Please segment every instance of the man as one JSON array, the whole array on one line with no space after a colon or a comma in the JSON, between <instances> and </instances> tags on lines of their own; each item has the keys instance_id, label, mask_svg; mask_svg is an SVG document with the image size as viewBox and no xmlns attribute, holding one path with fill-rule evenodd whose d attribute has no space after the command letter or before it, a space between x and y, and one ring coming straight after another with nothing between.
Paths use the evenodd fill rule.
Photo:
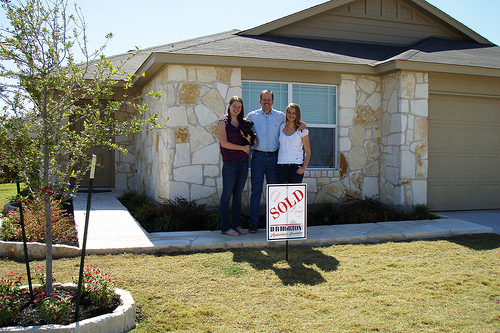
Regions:
<instances>
[{"instance_id":1,"label":"man","mask_svg":"<svg viewBox=\"0 0 500 333\"><path fill-rule=\"evenodd\" d=\"M254 122L253 127L256 133L257 139L257 145L253 147L253 151L251 161L251 188L250 209L249 232L256 233L258 228L260 203L263 187L264 177L265 175L268 184L274 184L278 183L277 174L277 161L279 145L279 132L280 126L285 120L285 114L272 108L274 101L274 96L271 90L263 90L260 95L260 99L261 109L250 112L246 118ZM299 130L306 128L305 123L301 123Z\"/></svg>"}]
</instances>

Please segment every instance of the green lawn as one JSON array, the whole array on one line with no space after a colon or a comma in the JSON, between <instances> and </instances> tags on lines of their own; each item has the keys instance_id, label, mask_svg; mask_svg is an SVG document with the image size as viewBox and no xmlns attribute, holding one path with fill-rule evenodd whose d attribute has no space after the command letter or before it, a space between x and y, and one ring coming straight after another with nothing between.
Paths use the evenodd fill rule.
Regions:
<instances>
[{"instance_id":1,"label":"green lawn","mask_svg":"<svg viewBox=\"0 0 500 333\"><path fill-rule=\"evenodd\" d=\"M92 264L113 276L119 287L130 291L144 316L134 332L418 332L500 332L500 234L485 235L463 236L446 239L368 244L354 244L319 247L290 247L289 262L285 262L285 249L281 247L261 249L235 249L225 251L158 255L130 254L87 257L86 264ZM54 260L54 269L57 282L67 282L78 275L79 258ZM23 263L3 259L0 263L0 278L11 272L25 276ZM43 262L31 262L32 269Z\"/></svg>"},{"instance_id":2,"label":"green lawn","mask_svg":"<svg viewBox=\"0 0 500 333\"><path fill-rule=\"evenodd\" d=\"M9 202L8 198L10 198L16 195L17 195L17 191L16 184L14 183L8 183L6 184L0 184L0 212L2 211L5 204Z\"/></svg>"}]
</instances>

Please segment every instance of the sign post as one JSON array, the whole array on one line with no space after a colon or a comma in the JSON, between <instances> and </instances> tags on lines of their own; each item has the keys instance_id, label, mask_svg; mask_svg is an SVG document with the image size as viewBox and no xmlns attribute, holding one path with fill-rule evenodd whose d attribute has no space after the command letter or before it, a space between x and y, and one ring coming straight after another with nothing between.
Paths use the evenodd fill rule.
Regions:
<instances>
[{"instance_id":1,"label":"sign post","mask_svg":"<svg viewBox=\"0 0 500 333\"><path fill-rule=\"evenodd\" d=\"M268 184L267 187L266 203L267 241L286 241L286 259L288 262L288 240L293 239L307 239L307 184L303 183L299 184Z\"/></svg>"}]
</instances>

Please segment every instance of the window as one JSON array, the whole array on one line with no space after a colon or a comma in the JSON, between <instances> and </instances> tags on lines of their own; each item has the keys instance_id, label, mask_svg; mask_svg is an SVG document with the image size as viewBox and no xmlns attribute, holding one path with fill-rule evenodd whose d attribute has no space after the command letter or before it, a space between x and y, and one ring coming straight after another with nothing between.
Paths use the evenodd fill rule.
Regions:
<instances>
[{"instance_id":1,"label":"window","mask_svg":"<svg viewBox=\"0 0 500 333\"><path fill-rule=\"evenodd\" d=\"M244 81L242 84L242 95L245 105L246 113L261 108L259 101L260 93L266 89L273 91L274 97L274 101L273 108L284 112L288 104L292 102L296 103L300 106L302 120L307 123L312 152L309 167L314 168L337 168L336 150L337 128L337 86L305 84L262 82L254 82Z\"/></svg>"}]
</instances>

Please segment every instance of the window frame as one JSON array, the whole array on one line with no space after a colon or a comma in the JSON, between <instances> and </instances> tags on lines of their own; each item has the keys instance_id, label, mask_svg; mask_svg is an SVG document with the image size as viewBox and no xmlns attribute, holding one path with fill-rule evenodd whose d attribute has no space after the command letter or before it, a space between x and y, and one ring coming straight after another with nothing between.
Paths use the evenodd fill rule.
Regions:
<instances>
[{"instance_id":1,"label":"window frame","mask_svg":"<svg viewBox=\"0 0 500 333\"><path fill-rule=\"evenodd\" d=\"M308 171L334 171L338 170L339 158L338 152L339 138L339 133L338 118L339 109L338 98L339 86L331 84L307 83L287 81L272 81L250 80L241 80L242 84L241 88L242 90L242 96L243 94L243 82L253 83L252 82L264 84L268 83L271 84L288 84L288 104L293 102L293 85L303 85L329 87L335 87L335 100L333 104L335 105L335 124L307 123L307 128L331 128L335 130L333 131L334 149L333 150L334 156L333 166L329 167L313 166L308 166ZM255 110L247 110L247 114ZM312 153L314 153L313 147L311 147ZM284 112L286 110L278 110Z\"/></svg>"}]
</instances>

